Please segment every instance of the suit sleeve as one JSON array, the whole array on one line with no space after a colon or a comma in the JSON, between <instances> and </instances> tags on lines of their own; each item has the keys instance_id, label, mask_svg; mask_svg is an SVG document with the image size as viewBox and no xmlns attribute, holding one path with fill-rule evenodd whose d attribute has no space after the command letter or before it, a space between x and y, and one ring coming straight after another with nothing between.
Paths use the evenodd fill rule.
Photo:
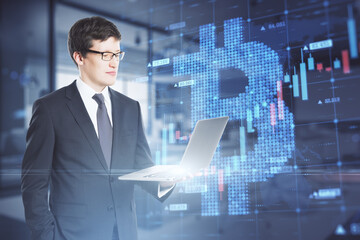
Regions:
<instances>
[{"instance_id":1,"label":"suit sleeve","mask_svg":"<svg viewBox=\"0 0 360 240\"><path fill-rule=\"evenodd\" d=\"M138 102L137 104L138 112L138 129L137 144L135 158L135 169L141 169L153 166L154 164L152 161L151 153L144 131L142 119L140 106ZM173 188L170 190L165 194L163 196L159 195L160 190L159 189L159 183L155 182L139 182L138 184L145 190L155 197L157 199L162 202L166 200L170 195L173 189Z\"/></svg>"},{"instance_id":2,"label":"suit sleeve","mask_svg":"<svg viewBox=\"0 0 360 240\"><path fill-rule=\"evenodd\" d=\"M48 197L48 192L55 140L53 125L49 112L45 105L41 100L37 100L33 106L33 113L29 128L27 133L26 140L27 145L22 164L21 188L25 214L26 222L31 231L32 239L41 240L49 240L53 239L54 231L54 218L52 214L49 210Z\"/></svg>"}]
</instances>

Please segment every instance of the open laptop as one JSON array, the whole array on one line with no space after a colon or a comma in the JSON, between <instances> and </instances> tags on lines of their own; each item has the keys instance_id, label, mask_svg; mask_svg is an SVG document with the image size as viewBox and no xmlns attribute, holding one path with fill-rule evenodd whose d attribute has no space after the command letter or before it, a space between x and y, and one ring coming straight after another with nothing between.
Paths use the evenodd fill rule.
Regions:
<instances>
[{"instance_id":1,"label":"open laptop","mask_svg":"<svg viewBox=\"0 0 360 240\"><path fill-rule=\"evenodd\" d=\"M223 133L229 117L221 117L212 119L200 120L197 122L187 146L185 152L179 165L157 165L127 174L118 177L119 180L146 181L178 181L186 177L189 173L193 175L203 169L208 167L212 159L217 146Z\"/></svg>"}]
</instances>

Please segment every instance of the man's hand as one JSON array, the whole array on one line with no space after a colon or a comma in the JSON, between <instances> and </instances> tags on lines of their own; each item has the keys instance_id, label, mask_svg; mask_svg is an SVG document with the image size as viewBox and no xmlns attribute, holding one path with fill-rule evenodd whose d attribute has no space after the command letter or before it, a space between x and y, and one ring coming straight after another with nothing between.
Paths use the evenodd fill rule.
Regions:
<instances>
[{"instance_id":1,"label":"man's hand","mask_svg":"<svg viewBox=\"0 0 360 240\"><path fill-rule=\"evenodd\" d=\"M191 179L195 176L194 175L188 172L187 172L185 176L181 178L171 181L163 181L159 183L161 188L168 188L172 187L177 183L182 181L186 181Z\"/></svg>"}]
</instances>

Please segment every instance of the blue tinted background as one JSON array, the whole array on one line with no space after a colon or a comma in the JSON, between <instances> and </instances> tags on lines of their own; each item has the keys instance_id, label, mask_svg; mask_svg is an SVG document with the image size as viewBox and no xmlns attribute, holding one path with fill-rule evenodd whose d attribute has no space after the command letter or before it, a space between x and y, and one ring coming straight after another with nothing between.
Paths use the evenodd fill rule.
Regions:
<instances>
[{"instance_id":1,"label":"blue tinted background","mask_svg":"<svg viewBox=\"0 0 360 240\"><path fill-rule=\"evenodd\" d=\"M179 162L197 120L228 115L230 120L210 167L190 181L178 184L172 196L162 205L137 188L136 195L139 239L360 239L360 196L359 183L360 145L359 18L360 2L353 0L316 1L262 0L219 1L195 0L171 1L159 0L97 1L63 0L7 1L1 1L1 54L0 177L0 239L28 239L20 194L20 165L25 146L25 136L34 100L73 81L77 76L77 70L68 54L66 44L67 33L73 23L83 17L101 15L115 22L122 34L121 48L127 53L119 69L118 80L114 88L140 102L147 135L155 164L175 164Z\"/></svg>"}]
</instances>

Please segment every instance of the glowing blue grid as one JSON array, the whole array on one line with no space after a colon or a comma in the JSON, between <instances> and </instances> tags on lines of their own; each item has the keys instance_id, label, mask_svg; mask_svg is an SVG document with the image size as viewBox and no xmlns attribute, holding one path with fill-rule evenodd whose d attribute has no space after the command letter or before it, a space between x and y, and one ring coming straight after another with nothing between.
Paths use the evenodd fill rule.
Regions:
<instances>
[{"instance_id":1,"label":"glowing blue grid","mask_svg":"<svg viewBox=\"0 0 360 240\"><path fill-rule=\"evenodd\" d=\"M197 120L225 116L229 116L231 121L241 120L241 127L250 119L253 129L257 130L258 139L252 151L247 151L246 156L221 157L221 147L219 146L214 156L211 167L217 170L213 173L201 178L197 178L187 184L203 184L207 185L207 191L202 194L202 216L215 216L220 214L219 204L220 198L218 186L218 169L224 169L224 183L228 184L228 215L241 215L249 213L249 200L248 183L253 182L266 181L275 174L283 171L282 167L292 155L295 145L293 115L286 106L283 106L283 118L278 117L278 111L276 106L276 124L271 126L270 104L278 105L276 96L277 92L276 83L283 80L283 70L276 52L261 42L244 42L244 22L241 17L224 21L224 48L215 48L215 26L211 24L200 26L200 52L174 57L173 62L173 76L190 75L195 82L191 87L191 100L192 126L194 126ZM220 99L219 85L219 70L231 68L238 69L244 72L248 79L249 84L245 89L245 93L240 93L238 97Z\"/></svg>"}]
</instances>

